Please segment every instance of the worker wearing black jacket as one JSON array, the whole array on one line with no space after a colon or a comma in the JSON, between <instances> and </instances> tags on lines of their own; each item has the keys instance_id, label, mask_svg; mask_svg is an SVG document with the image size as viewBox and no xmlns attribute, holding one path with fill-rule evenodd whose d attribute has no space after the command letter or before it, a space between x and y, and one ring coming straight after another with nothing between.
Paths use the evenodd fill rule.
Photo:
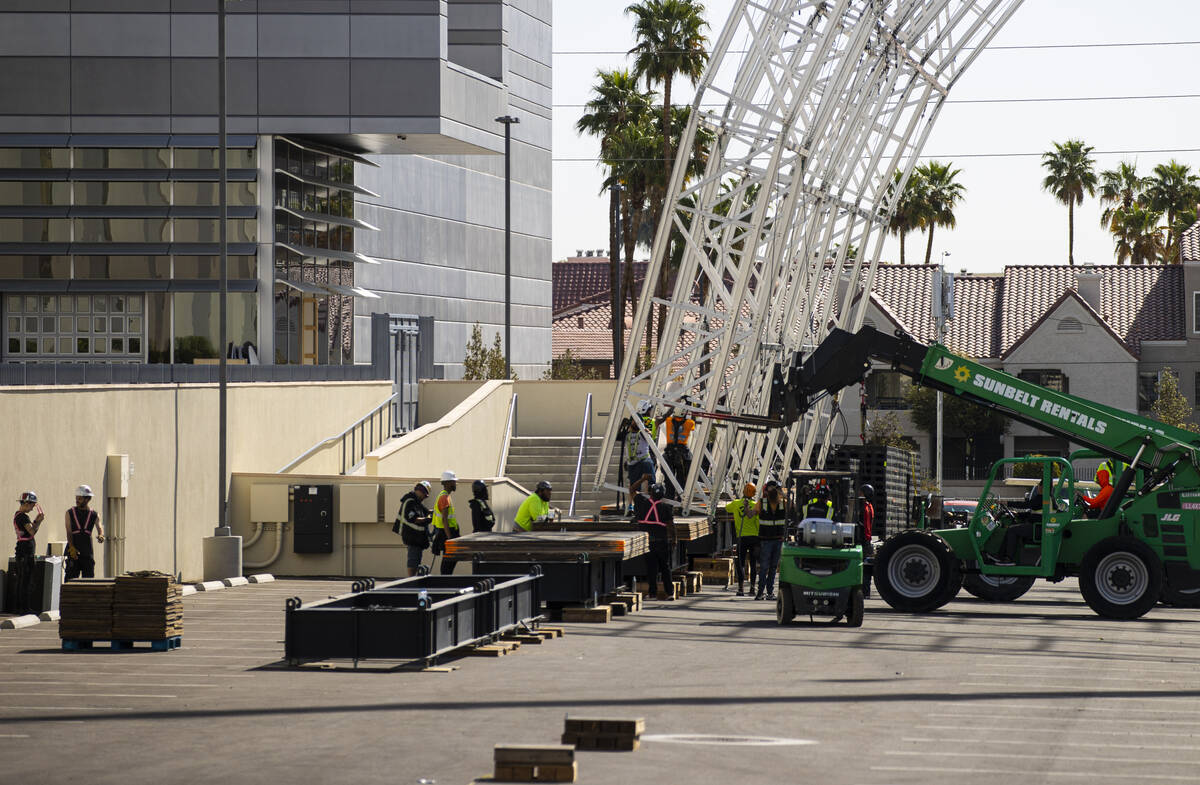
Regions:
<instances>
[{"instance_id":1,"label":"worker wearing black jacket","mask_svg":"<svg viewBox=\"0 0 1200 785\"><path fill-rule=\"evenodd\" d=\"M13 523L16 535L15 560L15 595L13 607L18 613L33 613L32 590L34 578L36 543L35 536L44 518L44 514L41 510L36 492L31 491L23 492L18 501L19 507L13 518ZM29 514L35 507L39 509L36 517L31 520Z\"/></svg>"},{"instance_id":2,"label":"worker wearing black jacket","mask_svg":"<svg viewBox=\"0 0 1200 785\"><path fill-rule=\"evenodd\" d=\"M671 588L672 584L670 565L670 553L675 544L675 531L672 507L664 501L665 490L662 484L655 484L650 487L649 496L640 493L634 496L635 519L642 530L646 531L649 536L648 573L647 579L649 595L656 594L657 577L661 576L663 584L663 593L658 595L658 599L673 599Z\"/></svg>"},{"instance_id":3,"label":"worker wearing black jacket","mask_svg":"<svg viewBox=\"0 0 1200 785\"><path fill-rule=\"evenodd\" d=\"M764 487L764 496L759 506L760 570L758 590L755 597L759 599L776 600L774 590L776 573L780 560L782 546L786 529L786 506L779 483L774 480L769 480Z\"/></svg>"},{"instance_id":4,"label":"worker wearing black jacket","mask_svg":"<svg viewBox=\"0 0 1200 785\"><path fill-rule=\"evenodd\" d=\"M430 546L430 536L427 527L431 520L431 511L422 504L429 494L431 485L426 481L420 481L413 490L402 497L400 507L392 531L401 535L402 541L407 547L407 570L410 577L415 575L422 559L423 551Z\"/></svg>"},{"instance_id":5,"label":"worker wearing black jacket","mask_svg":"<svg viewBox=\"0 0 1200 785\"><path fill-rule=\"evenodd\" d=\"M472 526L473 532L489 532L493 530L495 525L495 515L489 504L487 484L482 480L475 480L472 485L473 498L468 501L472 516Z\"/></svg>"}]
</instances>

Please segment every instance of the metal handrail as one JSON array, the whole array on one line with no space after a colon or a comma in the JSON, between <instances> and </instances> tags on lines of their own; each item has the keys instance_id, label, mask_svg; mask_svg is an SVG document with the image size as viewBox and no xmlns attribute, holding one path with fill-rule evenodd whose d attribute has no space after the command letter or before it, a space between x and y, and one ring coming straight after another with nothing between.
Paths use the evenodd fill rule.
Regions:
<instances>
[{"instance_id":1,"label":"metal handrail","mask_svg":"<svg viewBox=\"0 0 1200 785\"><path fill-rule=\"evenodd\" d=\"M517 407L518 395L514 392L511 399L505 429L502 445L502 450L496 472L496 476L504 476L504 471L506 466L510 443L511 439L516 427Z\"/></svg>"},{"instance_id":2,"label":"metal handrail","mask_svg":"<svg viewBox=\"0 0 1200 785\"><path fill-rule=\"evenodd\" d=\"M278 473L286 473L314 454L335 443L341 441L342 459L341 474L345 474L347 466L355 465L369 452L392 436L393 424L391 405L400 397L398 393L390 397L366 415L335 436L330 437L315 445L280 469ZM347 464L347 437L350 442L349 456L352 461Z\"/></svg>"},{"instance_id":3,"label":"metal handrail","mask_svg":"<svg viewBox=\"0 0 1200 785\"><path fill-rule=\"evenodd\" d=\"M572 489L568 515L574 518L576 501L580 480L582 466L586 451L587 439L590 435L592 401L593 397L589 392L586 399L584 415L576 467Z\"/></svg>"}]
</instances>

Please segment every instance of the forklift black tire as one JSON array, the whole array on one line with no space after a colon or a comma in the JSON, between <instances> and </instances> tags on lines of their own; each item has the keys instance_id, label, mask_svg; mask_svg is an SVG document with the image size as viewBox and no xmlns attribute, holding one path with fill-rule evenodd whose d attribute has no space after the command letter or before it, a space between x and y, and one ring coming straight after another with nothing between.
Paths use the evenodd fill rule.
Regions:
<instances>
[{"instance_id":1,"label":"forklift black tire","mask_svg":"<svg viewBox=\"0 0 1200 785\"><path fill-rule=\"evenodd\" d=\"M849 627L861 627L863 622L864 612L864 596L863 591L860 587L856 587L851 590L846 616L846 621Z\"/></svg>"},{"instance_id":2,"label":"forklift black tire","mask_svg":"<svg viewBox=\"0 0 1200 785\"><path fill-rule=\"evenodd\" d=\"M1081 594L1095 613L1105 618L1128 620L1141 617L1157 603L1162 593L1163 572L1160 560L1148 545L1133 537L1113 536L1099 542L1085 554L1081 564L1079 579Z\"/></svg>"},{"instance_id":3,"label":"forklift black tire","mask_svg":"<svg viewBox=\"0 0 1200 785\"><path fill-rule=\"evenodd\" d=\"M903 612L924 613L933 611L954 599L963 583L958 559L946 541L932 532L921 530L905 530L886 540L878 550L873 574L876 586L880 596L890 607Z\"/></svg>"},{"instance_id":4,"label":"forklift black tire","mask_svg":"<svg viewBox=\"0 0 1200 785\"><path fill-rule=\"evenodd\" d=\"M1176 590L1169 585L1169 580L1164 576L1162 592L1160 600L1164 605L1183 608L1200 608L1200 589Z\"/></svg>"},{"instance_id":5,"label":"forklift black tire","mask_svg":"<svg viewBox=\"0 0 1200 785\"><path fill-rule=\"evenodd\" d=\"M796 614L792 590L789 585L783 584L779 588L776 611L778 625L783 626L791 624L794 619Z\"/></svg>"},{"instance_id":6,"label":"forklift black tire","mask_svg":"<svg viewBox=\"0 0 1200 785\"><path fill-rule=\"evenodd\" d=\"M1035 578L1031 576L991 576L979 574L965 574L963 580L963 587L968 593L981 600L989 602L1009 602L1014 601L1028 592L1035 582Z\"/></svg>"}]
</instances>

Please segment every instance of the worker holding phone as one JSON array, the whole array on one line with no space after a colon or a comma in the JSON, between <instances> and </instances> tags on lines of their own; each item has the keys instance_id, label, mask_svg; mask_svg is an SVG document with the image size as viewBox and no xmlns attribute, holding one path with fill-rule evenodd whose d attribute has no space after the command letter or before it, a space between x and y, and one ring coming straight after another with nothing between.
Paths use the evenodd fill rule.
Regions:
<instances>
[{"instance_id":1,"label":"worker holding phone","mask_svg":"<svg viewBox=\"0 0 1200 785\"><path fill-rule=\"evenodd\" d=\"M18 501L19 507L14 515L13 522L17 540L15 551L15 595L13 607L17 613L34 613L31 596L34 576L36 545L35 537L45 516L34 491L27 491L22 493ZM28 514L36 509L37 514L32 520Z\"/></svg>"}]
</instances>

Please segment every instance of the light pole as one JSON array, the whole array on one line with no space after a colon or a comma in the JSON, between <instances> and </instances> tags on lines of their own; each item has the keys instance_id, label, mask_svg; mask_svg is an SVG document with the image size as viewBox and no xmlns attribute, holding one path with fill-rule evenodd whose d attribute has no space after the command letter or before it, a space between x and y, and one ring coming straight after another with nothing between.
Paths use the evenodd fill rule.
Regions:
<instances>
[{"instance_id":1,"label":"light pole","mask_svg":"<svg viewBox=\"0 0 1200 785\"><path fill-rule=\"evenodd\" d=\"M228 519L226 478L227 462L227 309L228 287L227 222L227 114L226 97L227 69L226 42L226 0L218 0L218 73L219 197L219 325L218 397L219 401L219 462L218 475L219 495L218 522L213 536L230 536L231 532Z\"/></svg>"},{"instance_id":2,"label":"light pole","mask_svg":"<svg viewBox=\"0 0 1200 785\"><path fill-rule=\"evenodd\" d=\"M519 118L509 115L494 118L496 122L501 123L505 126L505 278L504 290L505 294L505 379L512 379L511 368L511 128L513 124L519 124Z\"/></svg>"}]
</instances>

